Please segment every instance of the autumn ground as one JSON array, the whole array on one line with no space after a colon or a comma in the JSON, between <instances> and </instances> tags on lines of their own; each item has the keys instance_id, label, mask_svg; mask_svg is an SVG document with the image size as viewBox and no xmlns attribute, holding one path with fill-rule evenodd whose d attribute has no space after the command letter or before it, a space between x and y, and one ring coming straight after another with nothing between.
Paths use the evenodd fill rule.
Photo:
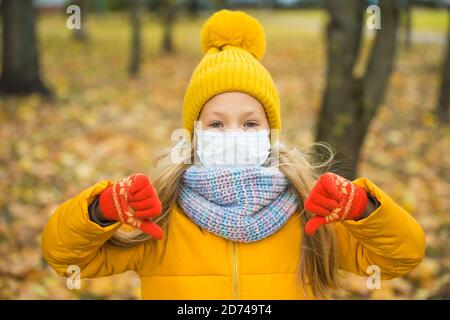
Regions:
<instances>
[{"instance_id":1,"label":"autumn ground","mask_svg":"<svg viewBox=\"0 0 450 320\"><path fill-rule=\"evenodd\" d=\"M176 54L162 55L159 50L161 29L151 16L145 16L143 64L141 75L136 79L127 78L126 71L129 43L129 28L126 15L90 16L88 24L90 40L86 44L74 42L65 26L65 16L42 16L39 22L43 76L57 97L52 101L45 101L36 96L24 98L2 98L0 105L0 298L135 298L139 296L139 279L132 273L101 279L82 281L82 290L72 291L66 288L65 279L60 277L43 261L40 251L40 234L47 219L58 205L101 179L117 179L135 172L149 172L154 157L158 150L169 143L171 131L180 126L182 97L191 73L201 56L197 38L204 15L193 21L184 17L176 25L175 34ZM351 298L450 298L449 271L450 266L449 239L450 184L449 127L439 124L431 112L435 107L446 19L445 12L414 11L414 41L409 52L401 45L385 102L381 107L369 131L362 156L359 175L370 178L417 218L427 233L427 254L420 266L404 278L383 282L380 290L367 290L366 279L347 274L345 283ZM314 127L324 85L325 59L323 28L326 19L321 11L275 13L260 11L255 13L266 28L268 49L263 61L275 79L282 101L285 138L300 146L313 141Z\"/></svg>"}]
</instances>

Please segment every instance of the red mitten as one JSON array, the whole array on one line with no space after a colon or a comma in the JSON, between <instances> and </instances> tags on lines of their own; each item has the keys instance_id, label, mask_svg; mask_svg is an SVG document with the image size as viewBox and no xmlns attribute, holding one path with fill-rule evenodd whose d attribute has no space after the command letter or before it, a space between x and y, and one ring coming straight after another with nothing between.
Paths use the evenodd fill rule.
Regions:
<instances>
[{"instance_id":1,"label":"red mitten","mask_svg":"<svg viewBox=\"0 0 450 320\"><path fill-rule=\"evenodd\" d=\"M356 220L364 214L367 204L368 198L364 188L356 185L350 181L338 175L331 173L324 173L319 179L312 189L304 204L306 210L316 215L306 223L305 230L306 234L313 235L320 226L337 221L344 220Z\"/></svg>"},{"instance_id":2,"label":"red mitten","mask_svg":"<svg viewBox=\"0 0 450 320\"><path fill-rule=\"evenodd\" d=\"M106 189L100 194L99 205L105 219L110 220L123 222L141 230L156 239L161 239L163 234L162 229L156 224L148 219L156 217L161 213L161 204L157 194L154 188L147 177L141 174L134 174L115 183Z\"/></svg>"}]
</instances>

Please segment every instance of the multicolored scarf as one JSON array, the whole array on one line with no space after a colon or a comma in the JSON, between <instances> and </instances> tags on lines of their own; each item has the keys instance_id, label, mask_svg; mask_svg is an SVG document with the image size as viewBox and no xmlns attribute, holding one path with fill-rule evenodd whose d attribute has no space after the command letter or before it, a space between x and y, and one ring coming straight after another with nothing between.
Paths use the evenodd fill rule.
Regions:
<instances>
[{"instance_id":1,"label":"multicolored scarf","mask_svg":"<svg viewBox=\"0 0 450 320\"><path fill-rule=\"evenodd\" d=\"M183 176L181 188L178 199L179 204L189 218L200 227L212 233L232 241L241 242L254 242L265 238L279 230L288 220L297 208L298 202L296 196L290 187L290 183L280 169L261 167L215 168L200 166L192 166L186 170Z\"/></svg>"}]
</instances>

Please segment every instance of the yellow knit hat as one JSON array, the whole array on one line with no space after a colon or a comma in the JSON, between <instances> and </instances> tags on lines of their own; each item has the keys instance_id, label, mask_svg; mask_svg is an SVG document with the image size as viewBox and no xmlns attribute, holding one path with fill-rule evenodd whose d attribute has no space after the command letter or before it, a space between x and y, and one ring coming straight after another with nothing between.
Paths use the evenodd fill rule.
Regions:
<instances>
[{"instance_id":1,"label":"yellow knit hat","mask_svg":"<svg viewBox=\"0 0 450 320\"><path fill-rule=\"evenodd\" d=\"M263 28L256 19L241 11L220 10L212 15L204 24L201 31L201 46L205 54L193 74L184 97L183 108L183 126L191 132L194 128L194 123L197 119L204 104L215 95L225 92L236 91L251 95L261 103L265 109L269 124L271 129L280 129L281 125L280 112L280 103L278 93L274 83L269 73L259 61L263 56L265 49L265 37Z\"/></svg>"}]
</instances>

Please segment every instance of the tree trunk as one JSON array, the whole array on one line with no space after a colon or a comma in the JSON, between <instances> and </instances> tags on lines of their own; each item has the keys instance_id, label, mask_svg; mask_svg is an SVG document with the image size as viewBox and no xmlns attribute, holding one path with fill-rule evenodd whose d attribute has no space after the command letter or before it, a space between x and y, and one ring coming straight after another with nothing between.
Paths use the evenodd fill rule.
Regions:
<instances>
[{"instance_id":1,"label":"tree trunk","mask_svg":"<svg viewBox=\"0 0 450 320\"><path fill-rule=\"evenodd\" d=\"M50 96L50 92L41 80L39 69L39 60L35 27L35 13L32 0L23 0L19 1L9 0L3 0L2 5L3 51L2 58L2 71L0 79L0 92L6 94L27 94L35 92Z\"/></svg>"},{"instance_id":2,"label":"tree trunk","mask_svg":"<svg viewBox=\"0 0 450 320\"><path fill-rule=\"evenodd\" d=\"M130 59L129 72L130 76L137 76L139 72L141 52L141 28L140 5L140 0L132 0L130 8L131 16L131 25L132 29L131 44L131 52Z\"/></svg>"},{"instance_id":3,"label":"tree trunk","mask_svg":"<svg viewBox=\"0 0 450 320\"><path fill-rule=\"evenodd\" d=\"M171 53L174 51L173 38L173 28L178 10L178 8L175 2L170 0L165 0L162 8L163 20L163 29L164 27L162 42L162 49L163 53Z\"/></svg>"},{"instance_id":4,"label":"tree trunk","mask_svg":"<svg viewBox=\"0 0 450 320\"><path fill-rule=\"evenodd\" d=\"M86 28L86 19L88 8L87 1L85 0L77 0L73 2L75 5L79 6L81 15L80 16L80 28L74 30L74 37L77 41L86 42L88 38L88 34Z\"/></svg>"},{"instance_id":5,"label":"tree trunk","mask_svg":"<svg viewBox=\"0 0 450 320\"><path fill-rule=\"evenodd\" d=\"M411 0L405 0L404 5L404 43L406 48L410 50L411 44L412 22L412 19Z\"/></svg>"},{"instance_id":6,"label":"tree trunk","mask_svg":"<svg viewBox=\"0 0 450 320\"><path fill-rule=\"evenodd\" d=\"M440 121L446 123L450 122L450 7L448 10L448 23L447 46L442 70L442 74L440 90L438 106L437 105L436 113Z\"/></svg>"},{"instance_id":7,"label":"tree trunk","mask_svg":"<svg viewBox=\"0 0 450 320\"><path fill-rule=\"evenodd\" d=\"M353 73L359 54L362 37L363 17L365 7L364 1L356 0L341 1L337 0L328 0L325 5L330 17L327 33L328 37L328 44L327 53L328 57L327 76L327 82L317 128L316 139L330 144L337 152L336 162L330 170L350 179L355 178L360 151L369 125L376 113L378 107L382 100L393 64L395 53L396 32L398 24L398 8L395 1L382 0L380 4L381 10L381 29L377 30L375 41L368 62L366 73L362 78L356 78Z\"/></svg>"},{"instance_id":8,"label":"tree trunk","mask_svg":"<svg viewBox=\"0 0 450 320\"><path fill-rule=\"evenodd\" d=\"M200 10L200 7L199 0L189 0L187 3L187 9L189 13L189 16L193 19L197 18Z\"/></svg>"},{"instance_id":9,"label":"tree trunk","mask_svg":"<svg viewBox=\"0 0 450 320\"><path fill-rule=\"evenodd\" d=\"M214 5L215 10L226 9L231 9L233 8L233 4L230 2L226 0L214 0L213 3L213 7Z\"/></svg>"}]
</instances>

